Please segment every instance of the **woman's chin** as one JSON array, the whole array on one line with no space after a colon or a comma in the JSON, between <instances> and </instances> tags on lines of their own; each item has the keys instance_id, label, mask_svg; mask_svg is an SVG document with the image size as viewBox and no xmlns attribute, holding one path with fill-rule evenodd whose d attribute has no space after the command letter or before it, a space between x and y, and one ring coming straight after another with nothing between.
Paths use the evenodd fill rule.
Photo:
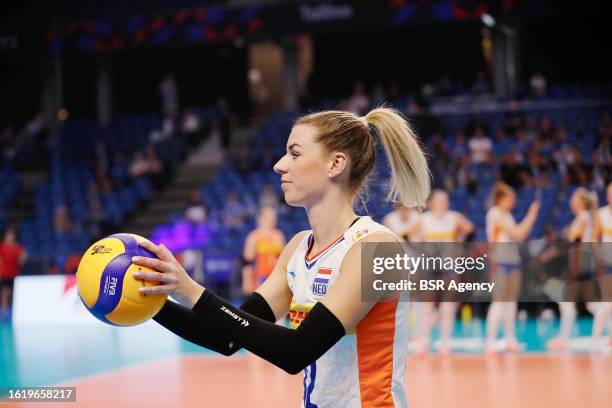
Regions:
<instances>
[{"instance_id":1,"label":"woman's chin","mask_svg":"<svg viewBox=\"0 0 612 408\"><path fill-rule=\"evenodd\" d=\"M285 193L284 198L286 204L293 207L303 207L301 200L298 200L291 196L291 194Z\"/></svg>"}]
</instances>

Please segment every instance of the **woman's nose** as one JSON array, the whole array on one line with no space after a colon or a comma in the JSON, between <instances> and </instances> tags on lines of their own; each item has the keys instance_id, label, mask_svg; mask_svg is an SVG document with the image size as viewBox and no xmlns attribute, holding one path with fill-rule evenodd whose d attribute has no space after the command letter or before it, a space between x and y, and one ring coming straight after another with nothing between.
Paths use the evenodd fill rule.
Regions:
<instances>
[{"instance_id":1,"label":"woman's nose","mask_svg":"<svg viewBox=\"0 0 612 408\"><path fill-rule=\"evenodd\" d=\"M275 172L279 174L285 174L287 171L285 163L285 161L284 161L286 156L283 156L273 167L274 172Z\"/></svg>"}]
</instances>

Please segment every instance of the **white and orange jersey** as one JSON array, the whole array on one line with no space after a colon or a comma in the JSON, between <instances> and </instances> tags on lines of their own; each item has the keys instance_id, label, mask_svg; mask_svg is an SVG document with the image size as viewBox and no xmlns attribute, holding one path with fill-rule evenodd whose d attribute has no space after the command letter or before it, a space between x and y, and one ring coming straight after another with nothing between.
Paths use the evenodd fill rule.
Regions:
<instances>
[{"instance_id":1,"label":"white and orange jersey","mask_svg":"<svg viewBox=\"0 0 612 408\"><path fill-rule=\"evenodd\" d=\"M610 244L606 243L612 243L612 206L608 205L601 208L597 211L597 221L598 221L601 234L601 239L599 240L603 243L600 247L600 251L598 255L604 260L608 270L612 269L612 252L610 249Z\"/></svg>"},{"instance_id":2,"label":"white and orange jersey","mask_svg":"<svg viewBox=\"0 0 612 408\"><path fill-rule=\"evenodd\" d=\"M439 216L430 211L428 211L421 215L420 222L420 231L419 235L424 242L453 242L457 241L457 233L459 226L459 221L461 216L458 212L450 210Z\"/></svg>"},{"instance_id":3,"label":"white and orange jersey","mask_svg":"<svg viewBox=\"0 0 612 408\"><path fill-rule=\"evenodd\" d=\"M492 259L500 264L516 265L520 263L520 256L517 245L508 244L516 241L501 227L501 224L512 225L517 226L516 222L513 216L509 211L505 211L497 206L493 206L488 211L485 218L487 239L491 243L509 243L505 245L493 246L494 250L492 254Z\"/></svg>"},{"instance_id":4,"label":"white and orange jersey","mask_svg":"<svg viewBox=\"0 0 612 408\"><path fill-rule=\"evenodd\" d=\"M570 240L574 240L580 238L580 242L593 242L594 232L594 221L591 215L588 210L583 210L575 217L570 225L568 233ZM579 238L577 230L579 221L582 221L584 225L584 229L581 236Z\"/></svg>"},{"instance_id":5,"label":"white and orange jersey","mask_svg":"<svg viewBox=\"0 0 612 408\"><path fill-rule=\"evenodd\" d=\"M407 216L403 216L400 210L396 209L384 217L381 223L388 228L399 237L407 240L408 241L415 242L419 241L418 230L409 235L408 231L412 231L416 224L420 222L420 214L415 210L409 210Z\"/></svg>"},{"instance_id":6,"label":"white and orange jersey","mask_svg":"<svg viewBox=\"0 0 612 408\"><path fill-rule=\"evenodd\" d=\"M601 242L612 242L612 206L608 205L601 208L597 211L597 215L598 221L600 227L601 235Z\"/></svg>"},{"instance_id":7,"label":"white and orange jersey","mask_svg":"<svg viewBox=\"0 0 612 408\"><path fill-rule=\"evenodd\" d=\"M496 206L492 206L486 214L486 226L487 240L490 242L511 242L515 241L499 226L503 222L510 224L516 225L513 215L509 212L503 210Z\"/></svg>"},{"instance_id":8,"label":"white and orange jersey","mask_svg":"<svg viewBox=\"0 0 612 408\"><path fill-rule=\"evenodd\" d=\"M305 370L303 408L332 408L339 407L353 408L370 407L407 407L407 402L404 387L405 362L408 354L408 302L396 301L379 301L354 329L350 331L320 358ZM307 234L298 245L287 265L287 282L293 294L289 315L291 327L297 328L314 304L322 299L337 280L343 260L350 248L366 236L376 232L385 232L395 236L389 229L367 217L362 217L338 239L318 253L305 257L312 242L312 234Z\"/></svg>"}]
</instances>

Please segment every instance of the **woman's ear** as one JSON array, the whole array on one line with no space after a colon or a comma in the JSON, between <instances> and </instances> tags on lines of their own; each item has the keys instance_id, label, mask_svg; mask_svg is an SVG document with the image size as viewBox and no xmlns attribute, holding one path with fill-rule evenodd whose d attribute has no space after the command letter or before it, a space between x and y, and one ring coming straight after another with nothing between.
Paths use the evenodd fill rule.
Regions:
<instances>
[{"instance_id":1,"label":"woman's ear","mask_svg":"<svg viewBox=\"0 0 612 408\"><path fill-rule=\"evenodd\" d=\"M346 154L342 152L335 152L331 154L331 158L328 176L332 178L336 177L342 174L348 165L348 158Z\"/></svg>"}]
</instances>

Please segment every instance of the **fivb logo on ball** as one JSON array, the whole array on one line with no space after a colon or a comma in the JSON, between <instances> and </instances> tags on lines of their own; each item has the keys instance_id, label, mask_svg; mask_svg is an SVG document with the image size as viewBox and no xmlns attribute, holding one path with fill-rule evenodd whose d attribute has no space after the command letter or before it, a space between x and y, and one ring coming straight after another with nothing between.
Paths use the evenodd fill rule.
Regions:
<instances>
[{"instance_id":1,"label":"fivb logo on ball","mask_svg":"<svg viewBox=\"0 0 612 408\"><path fill-rule=\"evenodd\" d=\"M322 267L317 270L312 286L312 290L313 294L321 296L325 295L327 291L331 277L332 273L332 269Z\"/></svg>"}]
</instances>

